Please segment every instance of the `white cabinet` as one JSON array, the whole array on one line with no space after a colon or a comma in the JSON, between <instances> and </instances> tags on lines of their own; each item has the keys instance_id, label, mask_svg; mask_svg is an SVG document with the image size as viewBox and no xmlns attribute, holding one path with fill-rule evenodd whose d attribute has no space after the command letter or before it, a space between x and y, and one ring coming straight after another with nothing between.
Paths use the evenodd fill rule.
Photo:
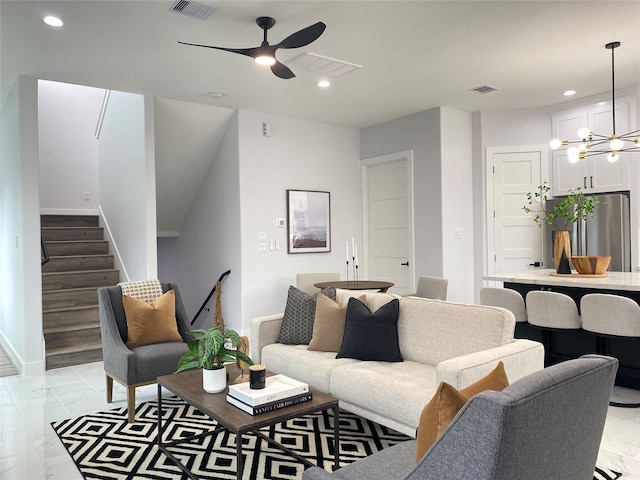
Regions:
<instances>
[{"instance_id":1,"label":"white cabinet","mask_svg":"<svg viewBox=\"0 0 640 480\"><path fill-rule=\"evenodd\" d=\"M592 156L573 164L568 161L566 150L562 149L552 152L552 195L557 196L567 195L569 189L581 188L584 193L596 193L630 190L630 170L629 155L622 154L620 159L615 163L608 162L606 155ZM582 127L588 127L593 132L609 136L612 132L612 111L611 102L602 102L595 105L570 110L551 116L553 137L569 141L578 140L576 131ZM632 116L632 98L623 98L616 101L616 133L620 134L627 133L633 129L634 122Z\"/></svg>"}]
</instances>

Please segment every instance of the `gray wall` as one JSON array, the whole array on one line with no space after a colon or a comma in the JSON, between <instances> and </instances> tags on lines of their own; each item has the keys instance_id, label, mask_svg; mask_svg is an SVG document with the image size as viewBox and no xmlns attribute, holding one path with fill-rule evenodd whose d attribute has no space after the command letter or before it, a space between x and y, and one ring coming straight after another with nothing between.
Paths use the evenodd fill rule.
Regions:
<instances>
[{"instance_id":1,"label":"gray wall","mask_svg":"<svg viewBox=\"0 0 640 480\"><path fill-rule=\"evenodd\" d=\"M361 129L360 158L365 159L407 150L413 150L414 168L414 225L416 275L443 276L443 263L441 253L443 248L442 217L443 212L440 156L441 144L440 109L436 108L366 128Z\"/></svg>"}]
</instances>

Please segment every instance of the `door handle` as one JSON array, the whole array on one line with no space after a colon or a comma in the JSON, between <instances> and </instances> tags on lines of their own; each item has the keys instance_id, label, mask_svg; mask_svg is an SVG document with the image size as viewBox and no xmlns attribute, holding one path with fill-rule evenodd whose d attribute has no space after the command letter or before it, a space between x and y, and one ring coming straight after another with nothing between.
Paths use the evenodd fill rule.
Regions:
<instances>
[{"instance_id":1,"label":"door handle","mask_svg":"<svg viewBox=\"0 0 640 480\"><path fill-rule=\"evenodd\" d=\"M538 261L535 261L535 262L528 264L531 266L537 267L541 267L542 266L542 262Z\"/></svg>"},{"instance_id":2,"label":"door handle","mask_svg":"<svg viewBox=\"0 0 640 480\"><path fill-rule=\"evenodd\" d=\"M407 266L407 267L409 266L409 262L408 261L400 264L403 266Z\"/></svg>"}]
</instances>

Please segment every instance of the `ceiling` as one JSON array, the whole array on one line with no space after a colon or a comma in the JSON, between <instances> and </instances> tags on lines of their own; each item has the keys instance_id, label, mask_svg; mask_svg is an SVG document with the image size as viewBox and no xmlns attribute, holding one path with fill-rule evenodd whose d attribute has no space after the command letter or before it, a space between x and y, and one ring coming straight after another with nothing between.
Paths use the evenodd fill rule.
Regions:
<instances>
[{"instance_id":1,"label":"ceiling","mask_svg":"<svg viewBox=\"0 0 640 480\"><path fill-rule=\"evenodd\" d=\"M623 88L640 84L640 1L266 1L218 0L201 2L218 8L206 21L167 11L171 0L117 1L1 1L2 76L21 74L52 80L152 95L158 97L254 111L360 128L442 105L467 111L492 109L544 107L566 101L561 92L570 88L578 92L574 99L610 91L610 53L603 46L614 39L623 43L616 51L616 87ZM364 68L332 80L332 87L323 90L314 85L322 76L293 66L296 78L284 81L243 55L181 45L177 41L241 48L258 46L263 35L255 23L256 16L273 16L278 22L269 32L270 43L277 43L293 32L319 21L327 23L325 34L306 48L277 51L282 62L305 51L357 64ZM42 16L54 13L67 23L57 30L42 23ZM492 94L477 94L469 89L487 84L500 89ZM214 101L208 94L221 91L225 97Z\"/></svg>"},{"instance_id":2,"label":"ceiling","mask_svg":"<svg viewBox=\"0 0 640 480\"><path fill-rule=\"evenodd\" d=\"M206 21L168 11L172 0L0 1L0 68L4 85L16 75L156 96L156 180L158 232L179 232L235 108L356 128L362 128L439 106L469 111L546 107L568 101L561 93L569 88L578 91L572 100L611 91L610 52L603 45L614 40L623 44L616 52L616 87L620 89L640 85L640 1L285 1L209 0L201 2L218 8ZM296 31L322 20L328 26L322 37L305 48L277 51L278 60L285 62L305 51L363 66L359 69L339 78L327 77L292 66L296 78L284 81L243 55L181 45L177 41L238 48L259 46L263 33L254 22L257 16L273 16L277 22L267 36L273 45ZM42 17L52 14L64 19L66 26L56 29L43 24ZM479 94L470 90L487 84L499 88L493 93ZM319 89L315 82L326 77L333 82L329 89ZM212 91L225 94L220 100L210 97Z\"/></svg>"}]
</instances>

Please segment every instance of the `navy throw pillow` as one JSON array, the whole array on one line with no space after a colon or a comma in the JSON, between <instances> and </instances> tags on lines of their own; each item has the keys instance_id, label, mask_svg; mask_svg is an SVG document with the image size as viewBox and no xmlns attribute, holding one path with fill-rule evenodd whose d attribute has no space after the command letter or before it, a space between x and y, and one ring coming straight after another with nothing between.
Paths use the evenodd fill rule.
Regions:
<instances>
[{"instance_id":1,"label":"navy throw pillow","mask_svg":"<svg viewBox=\"0 0 640 480\"><path fill-rule=\"evenodd\" d=\"M366 305L356 298L350 298L347 307L345 330L342 345L336 358L352 358L362 360L397 362L403 361L400 351L397 328L399 308L399 300L395 299L379 308L376 312L372 313Z\"/></svg>"}]
</instances>

